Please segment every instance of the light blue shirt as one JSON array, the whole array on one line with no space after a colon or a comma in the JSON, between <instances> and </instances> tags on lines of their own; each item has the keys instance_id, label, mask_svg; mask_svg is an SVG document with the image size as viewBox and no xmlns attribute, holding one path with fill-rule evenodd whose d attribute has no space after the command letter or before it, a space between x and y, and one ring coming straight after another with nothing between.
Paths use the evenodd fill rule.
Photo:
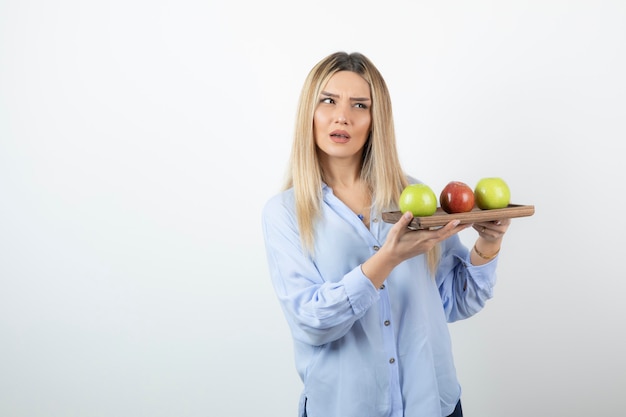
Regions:
<instances>
[{"instance_id":1,"label":"light blue shirt","mask_svg":"<svg viewBox=\"0 0 626 417\"><path fill-rule=\"evenodd\" d=\"M442 242L442 257L435 279L429 274L425 256L421 255L405 261L394 269L381 288L376 288L361 270L361 264L374 254L384 243L392 224L382 221L380 214L372 209L369 229L343 202L334 196L331 188L324 186L321 220L316 224L314 256L307 255L301 246L295 210L293 189L282 192L269 200L263 209L262 223L271 280L293 337L296 368L304 385L298 415L303 416L305 404L308 417L438 417L451 415L461 394L453 360L448 323L469 317L481 310L487 300L492 298L497 258L482 266L471 266L468 250L456 235Z\"/></svg>"}]
</instances>

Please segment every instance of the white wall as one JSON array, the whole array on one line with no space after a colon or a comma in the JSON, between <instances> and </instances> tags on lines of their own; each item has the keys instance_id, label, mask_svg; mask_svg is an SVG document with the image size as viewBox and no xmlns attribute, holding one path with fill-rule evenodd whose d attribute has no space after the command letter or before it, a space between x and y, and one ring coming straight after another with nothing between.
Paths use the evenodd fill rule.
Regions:
<instances>
[{"instance_id":1,"label":"white wall","mask_svg":"<svg viewBox=\"0 0 626 417\"><path fill-rule=\"evenodd\" d=\"M41 1L7 0L0 3L0 415L14 417L294 416L301 386L294 369L290 336L269 282L260 230L260 207L280 186L290 146L297 97L306 73L315 62L335 50L360 51L372 58L386 78L392 92L400 149L406 170L440 190L450 179L473 183L482 176L500 175L510 183L514 202L535 205L536 215L513 222L503 249L495 298L473 319L451 325L466 416L498 417L615 415L626 387L624 274L624 157L626 134L626 3L620 0L462 1L225 2L184 0Z\"/></svg>"}]
</instances>

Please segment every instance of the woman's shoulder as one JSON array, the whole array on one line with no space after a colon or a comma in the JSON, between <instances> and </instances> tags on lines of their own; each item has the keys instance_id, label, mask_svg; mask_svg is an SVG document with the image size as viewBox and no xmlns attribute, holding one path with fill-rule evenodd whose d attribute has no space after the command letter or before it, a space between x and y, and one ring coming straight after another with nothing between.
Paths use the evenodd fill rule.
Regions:
<instances>
[{"instance_id":1,"label":"woman's shoulder","mask_svg":"<svg viewBox=\"0 0 626 417\"><path fill-rule=\"evenodd\" d=\"M285 189L275 193L268 198L265 204L276 204L282 202L292 202L295 200L293 187Z\"/></svg>"},{"instance_id":2,"label":"woman's shoulder","mask_svg":"<svg viewBox=\"0 0 626 417\"><path fill-rule=\"evenodd\" d=\"M405 176L409 184L423 183L421 181L415 177L411 175L406 174Z\"/></svg>"},{"instance_id":3,"label":"woman's shoulder","mask_svg":"<svg viewBox=\"0 0 626 417\"><path fill-rule=\"evenodd\" d=\"M293 187L279 192L271 196L265 203L263 209L263 217L267 216L268 214L289 211L293 211L295 204L295 199Z\"/></svg>"}]
</instances>

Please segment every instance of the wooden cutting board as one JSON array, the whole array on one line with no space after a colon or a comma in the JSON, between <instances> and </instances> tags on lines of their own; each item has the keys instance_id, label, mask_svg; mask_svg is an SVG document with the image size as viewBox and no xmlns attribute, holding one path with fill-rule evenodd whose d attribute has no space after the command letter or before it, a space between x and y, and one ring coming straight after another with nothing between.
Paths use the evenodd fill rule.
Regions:
<instances>
[{"instance_id":1,"label":"wooden cutting board","mask_svg":"<svg viewBox=\"0 0 626 417\"><path fill-rule=\"evenodd\" d=\"M431 216L415 217L409 225L410 228L419 229L427 229L442 226L455 219L460 220L461 224L466 223L470 223L491 221L509 218L527 217L533 215L535 211L534 205L527 205L511 204L503 209L493 209L485 210L475 207L471 212L448 214L439 207L435 213ZM382 212L383 221L390 223L395 223L402 217L402 212L398 211Z\"/></svg>"}]
</instances>

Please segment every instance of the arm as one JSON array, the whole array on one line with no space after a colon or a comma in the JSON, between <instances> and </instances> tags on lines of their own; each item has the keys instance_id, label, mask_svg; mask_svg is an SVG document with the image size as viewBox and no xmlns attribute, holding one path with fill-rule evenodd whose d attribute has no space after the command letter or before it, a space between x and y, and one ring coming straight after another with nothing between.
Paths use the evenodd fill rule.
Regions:
<instances>
[{"instance_id":1,"label":"arm","mask_svg":"<svg viewBox=\"0 0 626 417\"><path fill-rule=\"evenodd\" d=\"M438 243L443 241L470 226L468 225L460 225L458 220L454 220L442 227L435 230L414 230L407 228L413 218L410 212L406 212L397 222L390 231L381 250L363 263L362 268L363 272L371 281L376 288L380 287L392 270L400 263L410 258L427 252L431 249Z\"/></svg>"},{"instance_id":2,"label":"arm","mask_svg":"<svg viewBox=\"0 0 626 417\"><path fill-rule=\"evenodd\" d=\"M507 231L511 221L510 219L504 219L491 222L483 222L474 224L473 227L480 234L470 253L470 258L472 265L482 265L487 263L496 257L500 250L503 237L506 232Z\"/></svg>"},{"instance_id":3,"label":"arm","mask_svg":"<svg viewBox=\"0 0 626 417\"><path fill-rule=\"evenodd\" d=\"M262 223L271 280L285 316L295 339L308 344L317 346L339 339L349 331L355 321L362 317L368 309L378 298L378 289L362 274L360 265L344 274L332 277L322 277L316 264L302 249L294 215L280 199L273 199L264 207Z\"/></svg>"},{"instance_id":4,"label":"arm","mask_svg":"<svg viewBox=\"0 0 626 417\"><path fill-rule=\"evenodd\" d=\"M441 260L436 277L437 283L442 300L447 319L452 322L470 317L480 311L484 306L487 300L493 297L493 288L496 282L496 270L499 251L502 243L502 239L510 224L510 219L484 223L477 223L472 226L480 233L475 244L469 252L461 243L457 235L445 242Z\"/></svg>"}]
</instances>

